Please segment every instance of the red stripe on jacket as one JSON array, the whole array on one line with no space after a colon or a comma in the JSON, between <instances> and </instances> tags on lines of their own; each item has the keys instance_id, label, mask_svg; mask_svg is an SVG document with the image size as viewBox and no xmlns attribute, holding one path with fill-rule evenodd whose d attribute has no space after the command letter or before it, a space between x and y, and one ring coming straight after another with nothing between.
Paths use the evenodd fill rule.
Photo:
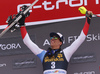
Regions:
<instances>
[{"instance_id":1,"label":"red stripe on jacket","mask_svg":"<svg viewBox=\"0 0 100 74\"><path fill-rule=\"evenodd\" d=\"M86 21L84 26L83 29L84 34L87 35L88 33L89 28L90 24L88 24L87 19L86 17Z\"/></svg>"},{"instance_id":2,"label":"red stripe on jacket","mask_svg":"<svg viewBox=\"0 0 100 74\"><path fill-rule=\"evenodd\" d=\"M25 35L27 34L26 27L24 26L20 28L22 37L24 40Z\"/></svg>"}]
</instances>

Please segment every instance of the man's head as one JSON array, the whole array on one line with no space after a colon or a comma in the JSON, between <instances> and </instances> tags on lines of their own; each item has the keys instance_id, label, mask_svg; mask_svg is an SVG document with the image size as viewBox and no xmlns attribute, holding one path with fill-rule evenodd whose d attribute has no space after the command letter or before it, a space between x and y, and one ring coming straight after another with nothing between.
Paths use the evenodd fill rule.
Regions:
<instances>
[{"instance_id":1,"label":"man's head","mask_svg":"<svg viewBox=\"0 0 100 74\"><path fill-rule=\"evenodd\" d=\"M50 35L50 37L51 41L50 39L51 48L54 49L59 49L62 44L63 44L63 39L64 41L63 37L64 36L60 33L51 32Z\"/></svg>"}]
</instances>

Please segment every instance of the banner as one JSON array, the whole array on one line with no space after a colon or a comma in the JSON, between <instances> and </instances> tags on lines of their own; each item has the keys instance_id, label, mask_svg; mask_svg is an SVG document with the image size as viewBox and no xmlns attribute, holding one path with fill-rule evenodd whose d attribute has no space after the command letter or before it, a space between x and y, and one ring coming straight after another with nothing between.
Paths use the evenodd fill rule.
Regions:
<instances>
[{"instance_id":1,"label":"banner","mask_svg":"<svg viewBox=\"0 0 100 74\"><path fill-rule=\"evenodd\" d=\"M19 69L20 68L31 68L31 67L35 68L36 66L36 58L25 58L23 59L17 59L13 61L13 68Z\"/></svg>"},{"instance_id":2,"label":"banner","mask_svg":"<svg viewBox=\"0 0 100 74\"><path fill-rule=\"evenodd\" d=\"M96 62L96 56L93 54L89 54L87 55L83 55L73 56L71 59L71 63L81 63L92 62Z\"/></svg>"},{"instance_id":3,"label":"banner","mask_svg":"<svg viewBox=\"0 0 100 74\"><path fill-rule=\"evenodd\" d=\"M0 56L4 56L11 55L23 54L32 53L30 49L28 49L28 48L23 42L22 38L20 37L13 37L9 38L1 38L0 41ZM31 35L32 39L31 37L32 41L36 42L33 40L35 40L35 36L32 35L32 37Z\"/></svg>"},{"instance_id":4,"label":"banner","mask_svg":"<svg viewBox=\"0 0 100 74\"><path fill-rule=\"evenodd\" d=\"M31 13L29 17L26 19L26 23L28 26L31 25L35 25L39 24L48 23L60 21L70 20L74 19L85 18L80 16L85 16L79 12L78 9L81 5L82 6L86 7L87 10L90 10L94 12L92 13L99 14L100 14L100 4L99 0L39 0L32 8L31 10L30 8L30 13ZM7 25L6 23L6 19L7 21L8 16L15 14L20 11L20 7L23 5L27 5L27 6L31 5L31 2L32 4L34 0L11 0L7 1L9 0L3 1L1 0L0 3L0 10L1 10L0 14L1 12L0 17L1 17L0 20L0 26L1 24L0 28L1 30L4 26L2 25Z\"/></svg>"}]
</instances>

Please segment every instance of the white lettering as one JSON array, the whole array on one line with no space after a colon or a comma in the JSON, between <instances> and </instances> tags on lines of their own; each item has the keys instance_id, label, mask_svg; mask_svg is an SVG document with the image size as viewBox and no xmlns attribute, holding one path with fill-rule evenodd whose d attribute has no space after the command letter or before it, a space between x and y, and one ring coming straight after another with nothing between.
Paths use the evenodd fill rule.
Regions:
<instances>
[{"instance_id":1,"label":"white lettering","mask_svg":"<svg viewBox=\"0 0 100 74\"><path fill-rule=\"evenodd\" d=\"M87 6L87 0L84 0L84 5ZM96 0L96 4L99 4L99 0Z\"/></svg>"},{"instance_id":2,"label":"white lettering","mask_svg":"<svg viewBox=\"0 0 100 74\"><path fill-rule=\"evenodd\" d=\"M98 32L98 40L100 40L100 34Z\"/></svg>"},{"instance_id":3,"label":"white lettering","mask_svg":"<svg viewBox=\"0 0 100 74\"><path fill-rule=\"evenodd\" d=\"M32 7L33 9L44 8L44 10L49 11L49 10L60 9L60 3L65 3L65 5L69 5L71 7L87 6L89 3L88 0L56 0L55 4L54 5L52 5L52 1L49 1L49 2L45 1L44 2L43 1L41 5L35 5ZM31 4L30 3L27 3L27 4L20 4L17 6L17 12L19 12L20 11L20 9L24 5L30 6ZM94 4L99 4L99 0L95 0L95 3ZM29 12L32 12L32 9L31 8ZM78 1L78 2L75 2L75 1ZM69 1L69 2L68 2ZM74 2L74 3L73 2Z\"/></svg>"},{"instance_id":4,"label":"white lettering","mask_svg":"<svg viewBox=\"0 0 100 74\"><path fill-rule=\"evenodd\" d=\"M16 65L20 65L27 64L31 64L35 62L33 61L26 61L24 62L19 62L14 64Z\"/></svg>"},{"instance_id":5,"label":"white lettering","mask_svg":"<svg viewBox=\"0 0 100 74\"><path fill-rule=\"evenodd\" d=\"M53 10L54 9L54 5L51 6L53 7L47 7L48 3L50 6L51 2L46 2L45 0L42 4L44 5L44 9L47 10Z\"/></svg>"},{"instance_id":6,"label":"white lettering","mask_svg":"<svg viewBox=\"0 0 100 74\"><path fill-rule=\"evenodd\" d=\"M47 38L44 42L43 46L48 45L50 45L49 40Z\"/></svg>"},{"instance_id":7,"label":"white lettering","mask_svg":"<svg viewBox=\"0 0 100 74\"><path fill-rule=\"evenodd\" d=\"M89 41L87 42L92 41L96 41L100 40L100 33L96 34L88 34L86 38L86 41ZM69 36L68 39L68 43L71 43L76 40L78 36Z\"/></svg>"},{"instance_id":8,"label":"white lettering","mask_svg":"<svg viewBox=\"0 0 100 74\"><path fill-rule=\"evenodd\" d=\"M87 37L87 41L92 41L91 34L88 34Z\"/></svg>"},{"instance_id":9,"label":"white lettering","mask_svg":"<svg viewBox=\"0 0 100 74\"><path fill-rule=\"evenodd\" d=\"M19 48L21 48L20 44L18 43L16 47L16 49Z\"/></svg>"},{"instance_id":10,"label":"white lettering","mask_svg":"<svg viewBox=\"0 0 100 74\"><path fill-rule=\"evenodd\" d=\"M84 5L87 6L87 0L84 0Z\"/></svg>"},{"instance_id":11,"label":"white lettering","mask_svg":"<svg viewBox=\"0 0 100 74\"><path fill-rule=\"evenodd\" d=\"M14 49L21 48L20 44L18 42L17 44L13 43L11 44L0 44L1 49L3 50L7 50Z\"/></svg>"},{"instance_id":12,"label":"white lettering","mask_svg":"<svg viewBox=\"0 0 100 74\"><path fill-rule=\"evenodd\" d=\"M75 0L69 0L69 4L71 7L82 6L83 4L83 0L80 0L80 3L78 4L72 4L73 1L77 1Z\"/></svg>"},{"instance_id":13,"label":"white lettering","mask_svg":"<svg viewBox=\"0 0 100 74\"><path fill-rule=\"evenodd\" d=\"M73 37L74 36L69 36L71 37L68 37L68 43L69 43L74 40L72 39Z\"/></svg>"},{"instance_id":14,"label":"white lettering","mask_svg":"<svg viewBox=\"0 0 100 74\"><path fill-rule=\"evenodd\" d=\"M95 71L88 71L90 72L86 72L74 73L75 74L95 74Z\"/></svg>"},{"instance_id":15,"label":"white lettering","mask_svg":"<svg viewBox=\"0 0 100 74\"><path fill-rule=\"evenodd\" d=\"M93 58L95 56L92 55L90 56L85 56L75 57L72 59L84 59Z\"/></svg>"},{"instance_id":16,"label":"white lettering","mask_svg":"<svg viewBox=\"0 0 100 74\"><path fill-rule=\"evenodd\" d=\"M15 48L16 50L16 44L12 43L12 48Z\"/></svg>"},{"instance_id":17,"label":"white lettering","mask_svg":"<svg viewBox=\"0 0 100 74\"><path fill-rule=\"evenodd\" d=\"M68 37L68 43L70 43L76 40L78 36L72 36Z\"/></svg>"},{"instance_id":18,"label":"white lettering","mask_svg":"<svg viewBox=\"0 0 100 74\"><path fill-rule=\"evenodd\" d=\"M6 64L4 63L2 64L0 64L0 67L6 66Z\"/></svg>"},{"instance_id":19,"label":"white lettering","mask_svg":"<svg viewBox=\"0 0 100 74\"><path fill-rule=\"evenodd\" d=\"M56 9L59 9L59 3L64 2L65 2L66 6L68 3L68 1L66 0L58 0L56 3Z\"/></svg>"},{"instance_id":20,"label":"white lettering","mask_svg":"<svg viewBox=\"0 0 100 74\"><path fill-rule=\"evenodd\" d=\"M95 41L100 40L100 34L98 33L99 34L94 35L96 34L88 34L87 37L87 41Z\"/></svg>"},{"instance_id":21,"label":"white lettering","mask_svg":"<svg viewBox=\"0 0 100 74\"><path fill-rule=\"evenodd\" d=\"M87 43L88 42L93 41L99 41L100 39L100 33L96 33L98 34L88 34L86 38ZM67 39L68 43L71 43L75 41L78 37L79 36L71 36L67 37ZM44 44L43 42L43 46L48 45L50 45L50 43L48 39L45 39ZM64 43L65 45L66 38L64 37L63 45Z\"/></svg>"},{"instance_id":22,"label":"white lettering","mask_svg":"<svg viewBox=\"0 0 100 74\"><path fill-rule=\"evenodd\" d=\"M97 40L97 35L94 35L93 33L93 41L96 40Z\"/></svg>"},{"instance_id":23,"label":"white lettering","mask_svg":"<svg viewBox=\"0 0 100 74\"><path fill-rule=\"evenodd\" d=\"M99 0L96 0L96 4L99 4Z\"/></svg>"}]
</instances>

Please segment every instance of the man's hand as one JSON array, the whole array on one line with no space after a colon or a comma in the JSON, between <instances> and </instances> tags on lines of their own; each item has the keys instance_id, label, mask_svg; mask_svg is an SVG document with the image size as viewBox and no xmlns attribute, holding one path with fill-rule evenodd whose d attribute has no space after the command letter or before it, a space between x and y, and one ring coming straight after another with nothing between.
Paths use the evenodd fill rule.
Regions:
<instances>
[{"instance_id":1,"label":"man's hand","mask_svg":"<svg viewBox=\"0 0 100 74\"><path fill-rule=\"evenodd\" d=\"M18 23L19 26L24 26L25 25L25 21L26 17L28 17L30 14L29 10L25 15L21 13L23 12L29 7L25 5L24 4L21 8L21 12L20 10L19 15L22 15L22 18L18 21L19 25Z\"/></svg>"},{"instance_id":2,"label":"man's hand","mask_svg":"<svg viewBox=\"0 0 100 74\"><path fill-rule=\"evenodd\" d=\"M92 11L88 11L88 15L93 15L93 12Z\"/></svg>"},{"instance_id":3,"label":"man's hand","mask_svg":"<svg viewBox=\"0 0 100 74\"><path fill-rule=\"evenodd\" d=\"M25 26L25 17L26 19L25 15L22 14L22 18L18 21L18 25L21 26Z\"/></svg>"},{"instance_id":4,"label":"man's hand","mask_svg":"<svg viewBox=\"0 0 100 74\"><path fill-rule=\"evenodd\" d=\"M86 17L90 19L92 18L93 12L91 11L86 11Z\"/></svg>"}]
</instances>

